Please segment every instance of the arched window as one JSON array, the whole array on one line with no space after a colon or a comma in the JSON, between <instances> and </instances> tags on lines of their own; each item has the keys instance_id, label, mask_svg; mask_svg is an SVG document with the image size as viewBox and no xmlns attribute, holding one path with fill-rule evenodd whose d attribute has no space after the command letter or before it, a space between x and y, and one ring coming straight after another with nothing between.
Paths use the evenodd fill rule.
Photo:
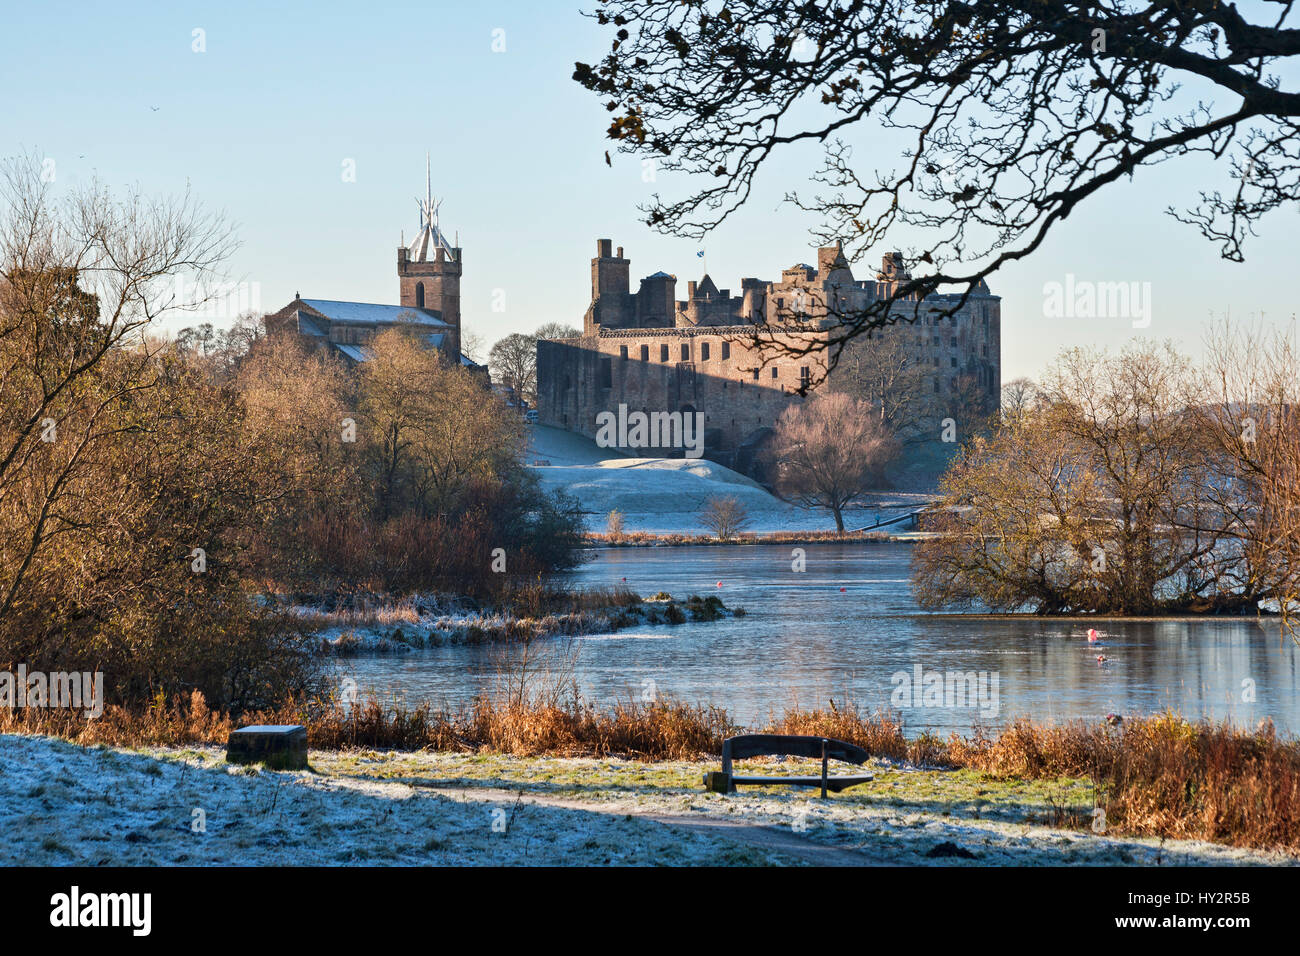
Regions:
<instances>
[{"instance_id":1,"label":"arched window","mask_svg":"<svg viewBox=\"0 0 1300 956\"><path fill-rule=\"evenodd\" d=\"M417 282L415 289L415 304L417 308L423 308L425 303L425 292L423 282Z\"/></svg>"}]
</instances>

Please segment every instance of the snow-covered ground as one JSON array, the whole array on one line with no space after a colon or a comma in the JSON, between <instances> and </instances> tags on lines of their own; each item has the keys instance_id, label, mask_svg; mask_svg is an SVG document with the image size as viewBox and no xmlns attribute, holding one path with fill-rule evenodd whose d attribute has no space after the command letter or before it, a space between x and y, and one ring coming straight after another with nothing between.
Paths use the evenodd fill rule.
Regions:
<instances>
[{"instance_id":1,"label":"snow-covered ground","mask_svg":"<svg viewBox=\"0 0 1300 956\"><path fill-rule=\"evenodd\" d=\"M530 426L527 458L548 490L560 489L576 497L588 516L588 529L597 532L605 531L607 514L616 509L624 514L625 530L664 533L704 533L698 514L709 498L716 496L733 496L747 508L751 521L745 530L758 533L781 532L834 531L834 521L828 511L807 509L783 502L750 478L705 459L630 458L612 449L603 449L585 437L546 426ZM928 499L921 495L889 494L872 497L865 508L855 510L849 520L852 527L875 523L909 511Z\"/></svg>"},{"instance_id":2,"label":"snow-covered ground","mask_svg":"<svg viewBox=\"0 0 1300 956\"><path fill-rule=\"evenodd\" d=\"M0 865L191 865L686 865L696 861L740 865L783 862L779 855L704 833L680 831L638 818L521 803L517 794L503 793L482 801L457 800L409 782L383 779L390 761L383 755L349 757L349 773L278 772L225 764L223 750L211 747L139 753L107 748L85 748L49 738L0 735ZM328 766L326 755L312 751L312 765Z\"/></svg>"},{"instance_id":3,"label":"snow-covered ground","mask_svg":"<svg viewBox=\"0 0 1300 956\"><path fill-rule=\"evenodd\" d=\"M909 771L879 763L876 781L821 801L807 791L762 787L727 796L704 792L700 775L717 765L685 761L647 764L615 759L524 758L485 754L311 751L312 771L280 772L225 764L221 747L121 749L79 746L43 737L0 735L0 865L487 865L751 865L827 863L858 865L1047 865L1296 864L1296 857L1196 842L1103 836L1090 831L1055 829L1035 821L1054 799L1077 804L1091 795L1087 782L993 784L954 773ZM791 764L776 773L808 772Z\"/></svg>"}]
</instances>

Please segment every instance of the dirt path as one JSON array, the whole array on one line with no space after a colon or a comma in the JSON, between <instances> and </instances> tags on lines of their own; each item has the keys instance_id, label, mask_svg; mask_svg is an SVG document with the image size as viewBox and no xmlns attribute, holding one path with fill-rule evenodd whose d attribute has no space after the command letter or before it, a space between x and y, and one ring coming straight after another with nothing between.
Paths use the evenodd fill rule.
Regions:
<instances>
[{"instance_id":1,"label":"dirt path","mask_svg":"<svg viewBox=\"0 0 1300 956\"><path fill-rule=\"evenodd\" d=\"M752 847L789 856L812 865L857 867L883 865L862 852L814 843L787 827L748 823L697 814L666 813L642 807L633 802L608 804L557 797L503 788L452 786L415 779L396 781L455 800L498 803L519 800L525 805L536 805L616 816L629 816L674 828L686 829L709 836L723 838Z\"/></svg>"}]
</instances>

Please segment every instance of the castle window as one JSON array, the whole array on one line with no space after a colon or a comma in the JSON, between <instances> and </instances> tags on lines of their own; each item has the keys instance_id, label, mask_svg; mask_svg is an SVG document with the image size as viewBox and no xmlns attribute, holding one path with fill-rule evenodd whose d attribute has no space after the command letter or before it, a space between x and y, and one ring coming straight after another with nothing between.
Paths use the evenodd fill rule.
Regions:
<instances>
[{"instance_id":1,"label":"castle window","mask_svg":"<svg viewBox=\"0 0 1300 956\"><path fill-rule=\"evenodd\" d=\"M623 360L627 360L629 356L628 349L629 348L626 345L620 346L620 358Z\"/></svg>"},{"instance_id":2,"label":"castle window","mask_svg":"<svg viewBox=\"0 0 1300 956\"><path fill-rule=\"evenodd\" d=\"M640 348L640 360L644 362L649 362L649 349L648 345L642 345Z\"/></svg>"},{"instance_id":3,"label":"castle window","mask_svg":"<svg viewBox=\"0 0 1300 956\"><path fill-rule=\"evenodd\" d=\"M680 349L681 357L681 361L690 361L690 347L688 343L682 344Z\"/></svg>"},{"instance_id":4,"label":"castle window","mask_svg":"<svg viewBox=\"0 0 1300 956\"><path fill-rule=\"evenodd\" d=\"M801 367L800 374L800 387L806 389L811 383L810 367Z\"/></svg>"},{"instance_id":5,"label":"castle window","mask_svg":"<svg viewBox=\"0 0 1300 956\"><path fill-rule=\"evenodd\" d=\"M777 367L773 366L771 370L771 377L776 380L779 376L779 372Z\"/></svg>"},{"instance_id":6,"label":"castle window","mask_svg":"<svg viewBox=\"0 0 1300 956\"><path fill-rule=\"evenodd\" d=\"M710 357L710 347L708 342L701 344L701 361L708 361Z\"/></svg>"},{"instance_id":7,"label":"castle window","mask_svg":"<svg viewBox=\"0 0 1300 956\"><path fill-rule=\"evenodd\" d=\"M951 367L956 368L958 365L957 358L953 356L950 360Z\"/></svg>"},{"instance_id":8,"label":"castle window","mask_svg":"<svg viewBox=\"0 0 1300 956\"><path fill-rule=\"evenodd\" d=\"M730 343L724 342L721 347L721 358L727 361L730 357Z\"/></svg>"},{"instance_id":9,"label":"castle window","mask_svg":"<svg viewBox=\"0 0 1300 956\"><path fill-rule=\"evenodd\" d=\"M415 304L417 308L423 308L425 304L425 295L424 284L421 282L417 282L415 288Z\"/></svg>"},{"instance_id":10,"label":"castle window","mask_svg":"<svg viewBox=\"0 0 1300 956\"><path fill-rule=\"evenodd\" d=\"M669 361L669 346L665 344L661 345L660 356L660 361L665 362Z\"/></svg>"},{"instance_id":11,"label":"castle window","mask_svg":"<svg viewBox=\"0 0 1300 956\"><path fill-rule=\"evenodd\" d=\"M758 368L752 369L752 375L754 380L758 380L760 372Z\"/></svg>"},{"instance_id":12,"label":"castle window","mask_svg":"<svg viewBox=\"0 0 1300 956\"><path fill-rule=\"evenodd\" d=\"M606 357L601 357L599 367L599 387L608 389L612 387L612 363L610 358Z\"/></svg>"}]
</instances>

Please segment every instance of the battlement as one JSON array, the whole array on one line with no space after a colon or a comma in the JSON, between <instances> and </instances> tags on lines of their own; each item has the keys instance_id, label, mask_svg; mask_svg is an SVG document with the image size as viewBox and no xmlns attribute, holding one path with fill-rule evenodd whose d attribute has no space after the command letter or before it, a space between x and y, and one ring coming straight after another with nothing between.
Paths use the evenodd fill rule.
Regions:
<instances>
[{"instance_id":1,"label":"battlement","mask_svg":"<svg viewBox=\"0 0 1300 956\"><path fill-rule=\"evenodd\" d=\"M763 438L789 403L802 401L812 384L824 378L832 328L848 315L894 293L911 276L900 252L886 253L874 278L856 280L840 243L818 249L815 264L800 262L784 270L779 281L743 277L738 297L706 275L686 282L686 299L675 299L677 276L661 270L640 279L636 293L631 291L629 258L608 239L599 239L592 265L592 294L580 339L538 342L537 362L539 422L594 437L596 415L619 407L703 411L706 424L705 455L729 465ZM918 308L916 315L876 333L900 339L910 365L925 370L925 387L937 396L966 395L971 382L995 403L1000 390L1000 300L982 288L961 303L960 297L934 296L934 302L957 307L955 314L941 322Z\"/></svg>"}]
</instances>

